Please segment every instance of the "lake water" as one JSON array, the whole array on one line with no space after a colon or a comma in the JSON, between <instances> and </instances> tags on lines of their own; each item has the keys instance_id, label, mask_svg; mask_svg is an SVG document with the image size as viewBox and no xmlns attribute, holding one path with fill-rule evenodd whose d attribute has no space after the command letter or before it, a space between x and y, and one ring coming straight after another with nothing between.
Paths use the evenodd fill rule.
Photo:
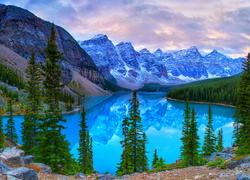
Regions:
<instances>
[{"instance_id":1,"label":"lake water","mask_svg":"<svg viewBox=\"0 0 250 180\"><path fill-rule=\"evenodd\" d=\"M104 174L107 170L110 173L115 173L118 162L119 163L122 150L120 143L122 139L121 122L124 115L129 106L129 99L131 99L132 93L119 93L109 97L95 97L87 98L88 101L84 104L87 112L87 122L93 142L93 147L94 169ZM144 131L146 132L148 140L147 149L150 162L152 159L154 149L158 149L158 155L164 158L167 163L174 163L179 157L180 153L179 149L181 145L181 141L180 140L183 117L182 115L185 107L185 103L166 100L164 97L166 93L151 93L139 92L138 97L141 102L140 109ZM232 138L233 126L233 118L234 108L215 105L211 105L213 112L214 121L213 125L215 130L216 136L219 128L223 128L224 134L224 147L231 146L233 142ZM79 127L78 125L80 118L80 113L74 113L76 114L64 115L68 122L64 125L68 128L63 131L70 142L71 153L72 153L76 159L78 157L77 152L79 136L78 138ZM190 106L195 108L198 118L198 122L199 134L202 142L205 126L207 122L207 113L208 105L204 104L190 104ZM15 116L17 130L20 136L20 124L23 120L23 116ZM7 118L3 118L5 123Z\"/></svg>"}]
</instances>

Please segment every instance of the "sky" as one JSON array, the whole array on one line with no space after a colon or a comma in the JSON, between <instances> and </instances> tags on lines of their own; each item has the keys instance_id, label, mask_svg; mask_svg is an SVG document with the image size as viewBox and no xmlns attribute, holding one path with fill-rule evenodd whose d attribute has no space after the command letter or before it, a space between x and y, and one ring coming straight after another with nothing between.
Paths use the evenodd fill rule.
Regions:
<instances>
[{"instance_id":1,"label":"sky","mask_svg":"<svg viewBox=\"0 0 250 180\"><path fill-rule=\"evenodd\" d=\"M122 41L132 43L136 50L140 50L146 48L152 53L159 48L166 52L170 52L188 48L195 45L200 51L204 55L215 49L228 56L235 57L245 57L250 50L250 0L0 0L0 3L8 5L15 5L27 9L39 17L48 21L53 22L67 30L76 40L86 40L91 38L97 34L106 34L113 43L117 44Z\"/></svg>"}]
</instances>

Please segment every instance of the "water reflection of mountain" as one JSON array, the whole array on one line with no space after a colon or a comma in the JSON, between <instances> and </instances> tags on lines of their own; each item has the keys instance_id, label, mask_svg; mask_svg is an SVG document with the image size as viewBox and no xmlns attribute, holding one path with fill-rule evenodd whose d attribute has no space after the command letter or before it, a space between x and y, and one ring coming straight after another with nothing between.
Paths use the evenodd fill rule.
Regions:
<instances>
[{"instance_id":1,"label":"water reflection of mountain","mask_svg":"<svg viewBox=\"0 0 250 180\"><path fill-rule=\"evenodd\" d=\"M85 104L87 111L88 126L90 127L91 135L94 141L102 144L106 144L112 138L115 133L118 137L122 137L121 132L121 122L125 113L129 106L129 101L128 101L131 97L131 93L119 93L109 97L104 97L101 101L99 96L98 102L94 106L87 103ZM154 127L158 131L163 127L169 127L177 129L181 129L182 124L183 116L182 116L185 103L180 102L168 101L164 98L165 93L144 93L140 92L138 96L141 104L140 107L141 114L144 131L147 131L150 127ZM214 129L218 128L228 123L233 121L232 117L234 110L234 108L212 105L212 107L214 118ZM191 106L195 108L198 117L198 126L207 123L206 116L208 105L200 104L191 104Z\"/></svg>"}]
</instances>

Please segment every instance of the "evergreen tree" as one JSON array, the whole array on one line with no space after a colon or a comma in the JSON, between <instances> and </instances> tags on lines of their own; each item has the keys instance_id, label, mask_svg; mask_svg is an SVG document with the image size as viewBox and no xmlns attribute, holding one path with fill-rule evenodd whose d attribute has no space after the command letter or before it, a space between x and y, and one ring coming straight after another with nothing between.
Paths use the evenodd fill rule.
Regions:
<instances>
[{"instance_id":1,"label":"evergreen tree","mask_svg":"<svg viewBox=\"0 0 250 180\"><path fill-rule=\"evenodd\" d=\"M39 140L38 145L36 149L36 158L37 162L41 162L50 166L54 172L61 173L75 173L76 169L76 163L73 159L71 153L70 155L69 143L66 139L65 135L62 135L61 130L66 128L62 125L66 121L63 117L61 113L62 111L59 105L58 97L60 93L62 87L61 82L61 71L59 63L59 60L62 59L62 53L57 49L56 38L56 32L53 24L51 30L51 35L48 41L48 45L45 49L45 53L47 58L43 67L45 79L43 83L46 93L45 103L49 106L45 111L45 116L42 120L40 126L41 131L39 134Z\"/></svg>"},{"instance_id":2,"label":"evergreen tree","mask_svg":"<svg viewBox=\"0 0 250 180\"><path fill-rule=\"evenodd\" d=\"M157 149L155 149L154 152L152 164L152 167L154 167L155 163L159 160L157 152Z\"/></svg>"},{"instance_id":3,"label":"evergreen tree","mask_svg":"<svg viewBox=\"0 0 250 180\"><path fill-rule=\"evenodd\" d=\"M223 129L221 128L218 132L217 140L217 144L216 148L218 152L222 151L224 149L223 144Z\"/></svg>"},{"instance_id":4,"label":"evergreen tree","mask_svg":"<svg viewBox=\"0 0 250 180\"><path fill-rule=\"evenodd\" d=\"M81 117L81 121L79 125L81 128L79 132L80 139L79 142L79 149L78 147L79 155L79 159L80 171L85 174L90 174L94 171L93 166L92 144L92 140L90 136L89 135L89 131L87 130L88 126L86 124L86 113L84 107L82 109Z\"/></svg>"},{"instance_id":5,"label":"evergreen tree","mask_svg":"<svg viewBox=\"0 0 250 180\"><path fill-rule=\"evenodd\" d=\"M165 170L163 169L167 167L166 166L165 161L161 156L156 163L155 163L153 167L156 169L163 170Z\"/></svg>"},{"instance_id":6,"label":"evergreen tree","mask_svg":"<svg viewBox=\"0 0 250 180\"><path fill-rule=\"evenodd\" d=\"M208 156L212 154L214 152L216 152L216 139L214 133L213 124L212 126L213 121L212 110L210 105L208 108L208 115L207 120L208 118L208 124L206 125L204 139L204 144L202 148L203 154L204 156Z\"/></svg>"},{"instance_id":7,"label":"evergreen tree","mask_svg":"<svg viewBox=\"0 0 250 180\"><path fill-rule=\"evenodd\" d=\"M3 149L5 146L5 138L3 126L3 119L1 115L0 117L0 149Z\"/></svg>"},{"instance_id":8,"label":"evergreen tree","mask_svg":"<svg viewBox=\"0 0 250 180\"><path fill-rule=\"evenodd\" d=\"M198 149L200 148L199 139L200 139L198 135L197 122L196 112L195 111L193 107L191 113L190 125L188 143L188 152L189 152L185 159L186 159L187 164L193 166L198 165L199 159L199 151Z\"/></svg>"},{"instance_id":9,"label":"evergreen tree","mask_svg":"<svg viewBox=\"0 0 250 180\"><path fill-rule=\"evenodd\" d=\"M9 119L7 120L6 129L5 128L6 132L6 136L13 142L16 142L18 137L17 133L16 132L15 126L15 122L13 118L13 111L14 113L13 108L12 99L9 99L7 103L7 111L9 114Z\"/></svg>"},{"instance_id":10,"label":"evergreen tree","mask_svg":"<svg viewBox=\"0 0 250 180\"><path fill-rule=\"evenodd\" d=\"M182 127L182 138L181 136L182 145L180 149L181 153L180 158L184 160L184 158L185 160L188 153L188 148L190 147L188 147L189 131L190 125L191 113L191 109L189 105L188 101L187 101L185 106L184 113L183 112L184 119Z\"/></svg>"},{"instance_id":11,"label":"evergreen tree","mask_svg":"<svg viewBox=\"0 0 250 180\"><path fill-rule=\"evenodd\" d=\"M39 67L38 63L36 63L36 59L34 54L33 52L28 63L28 66L25 72L26 72L28 81L26 83L25 90L27 94L27 96L25 100L26 102L26 112L24 116L24 121L22 124L22 141L23 143L22 148L26 153L27 154L34 154L34 147L37 146L37 137L38 121L43 117L40 115L43 108L42 104L42 100L41 93L42 95L41 84L41 71Z\"/></svg>"},{"instance_id":12,"label":"evergreen tree","mask_svg":"<svg viewBox=\"0 0 250 180\"><path fill-rule=\"evenodd\" d=\"M125 174L129 174L135 172L141 172L147 169L148 165L148 160L146 156L146 149L145 145L147 140L146 139L146 134L143 132L142 127L140 114L139 107L139 99L138 101L136 90L135 92L134 90L132 99L130 101L129 117L125 117L123 121L123 131L124 139L121 143L123 148L123 152L121 156L121 161L118 168L117 173L119 175Z\"/></svg>"},{"instance_id":13,"label":"evergreen tree","mask_svg":"<svg viewBox=\"0 0 250 180\"><path fill-rule=\"evenodd\" d=\"M240 155L241 155L250 153L250 101L250 53L248 53L248 55L243 63L243 72L240 78L237 90L237 95L238 93L237 99L235 115L235 128L236 126L234 137L236 137L235 143L238 145L238 150L235 152Z\"/></svg>"}]
</instances>

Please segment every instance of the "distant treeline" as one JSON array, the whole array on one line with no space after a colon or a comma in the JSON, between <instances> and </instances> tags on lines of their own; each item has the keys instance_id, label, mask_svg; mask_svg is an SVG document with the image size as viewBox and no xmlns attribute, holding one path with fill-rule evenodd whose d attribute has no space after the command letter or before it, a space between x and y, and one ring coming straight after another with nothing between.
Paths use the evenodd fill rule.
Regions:
<instances>
[{"instance_id":1,"label":"distant treeline","mask_svg":"<svg viewBox=\"0 0 250 180\"><path fill-rule=\"evenodd\" d=\"M187 100L192 101L207 102L216 103L220 103L232 105L236 105L237 90L237 86L239 79L239 75L223 78L210 79L207 84L203 82L207 82L202 80L200 84L193 85L189 85L184 87L177 88L168 92L167 97L186 101Z\"/></svg>"},{"instance_id":2,"label":"distant treeline","mask_svg":"<svg viewBox=\"0 0 250 180\"><path fill-rule=\"evenodd\" d=\"M20 74L12 69L5 65L0 62L0 81L10 85L16 87L20 89L24 89L25 85L23 78Z\"/></svg>"}]
</instances>

